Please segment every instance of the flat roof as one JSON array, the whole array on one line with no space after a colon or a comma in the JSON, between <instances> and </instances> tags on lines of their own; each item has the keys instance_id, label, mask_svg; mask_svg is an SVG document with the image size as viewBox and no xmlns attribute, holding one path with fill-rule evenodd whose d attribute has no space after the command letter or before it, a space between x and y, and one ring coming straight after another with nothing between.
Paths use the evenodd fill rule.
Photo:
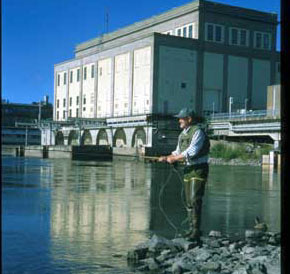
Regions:
<instances>
[{"instance_id":1,"label":"flat roof","mask_svg":"<svg viewBox=\"0 0 290 274\"><path fill-rule=\"evenodd\" d=\"M202 0L197 0L181 6L174 8L160 14L153 16L148 19L143 20L109 33L102 35L79 44L76 46L75 51L76 53L94 46L105 43L124 36L128 35L132 33L155 25L173 18L181 16L199 9L204 7L207 12L210 12L226 14L235 17L237 16L241 18L253 20L266 22L268 23L277 24L277 14L269 12L264 12L252 9L244 8L236 6L214 2Z\"/></svg>"}]
</instances>

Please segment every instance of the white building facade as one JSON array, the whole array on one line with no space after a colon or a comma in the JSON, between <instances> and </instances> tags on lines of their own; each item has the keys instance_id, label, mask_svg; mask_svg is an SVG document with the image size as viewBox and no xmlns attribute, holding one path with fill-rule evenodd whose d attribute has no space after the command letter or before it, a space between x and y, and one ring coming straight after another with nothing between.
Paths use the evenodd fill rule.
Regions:
<instances>
[{"instance_id":1,"label":"white building facade","mask_svg":"<svg viewBox=\"0 0 290 274\"><path fill-rule=\"evenodd\" d=\"M174 114L185 106L192 107L199 114L214 112L226 112L229 104L229 97L233 98L232 110L244 108L245 103L250 110L267 109L267 86L280 83L280 55L276 50L277 14L263 12L206 1L195 1L151 18L83 43L76 47L74 59L55 65L54 108L54 121L64 121L71 117L90 118L113 118L152 114Z\"/></svg>"}]
</instances>

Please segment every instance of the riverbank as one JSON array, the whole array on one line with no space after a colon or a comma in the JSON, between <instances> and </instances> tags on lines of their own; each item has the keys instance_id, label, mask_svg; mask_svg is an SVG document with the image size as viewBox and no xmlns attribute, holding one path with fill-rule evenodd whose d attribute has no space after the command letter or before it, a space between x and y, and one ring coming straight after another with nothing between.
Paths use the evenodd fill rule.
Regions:
<instances>
[{"instance_id":1,"label":"riverbank","mask_svg":"<svg viewBox=\"0 0 290 274\"><path fill-rule=\"evenodd\" d=\"M244 239L231 239L225 236L222 236L220 232L216 231L211 231L207 237L202 237L202 245L198 246L184 238L178 238L171 240L155 235L147 241L139 244L127 254L128 263L131 267L140 272L161 273L208 273L239 274L244 273L267 274L274 274L281 273L281 262L280 233L266 232L251 230L246 230Z\"/></svg>"},{"instance_id":2,"label":"riverbank","mask_svg":"<svg viewBox=\"0 0 290 274\"><path fill-rule=\"evenodd\" d=\"M252 160L245 160L238 158L233 159L229 160L221 158L209 158L209 162L210 164L219 165L231 165L236 166L241 165L246 166L244 165L256 166L260 166L262 165L262 161L260 160L250 159Z\"/></svg>"}]
</instances>

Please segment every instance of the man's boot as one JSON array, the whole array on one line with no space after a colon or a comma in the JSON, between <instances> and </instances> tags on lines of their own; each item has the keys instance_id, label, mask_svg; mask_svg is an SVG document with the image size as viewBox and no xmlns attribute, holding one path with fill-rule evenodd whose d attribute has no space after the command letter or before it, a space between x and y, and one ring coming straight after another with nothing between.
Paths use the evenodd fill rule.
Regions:
<instances>
[{"instance_id":1,"label":"man's boot","mask_svg":"<svg viewBox=\"0 0 290 274\"><path fill-rule=\"evenodd\" d=\"M191 241L195 241L199 244L201 243L200 239L201 235L201 229L200 231L201 221L201 206L197 204L193 211L192 220L192 225L193 229L191 235L190 233L189 240Z\"/></svg>"},{"instance_id":2,"label":"man's boot","mask_svg":"<svg viewBox=\"0 0 290 274\"><path fill-rule=\"evenodd\" d=\"M193 230L193 226L192 213L192 211L193 213L192 208L186 208L187 210L187 218L186 220L188 227L187 231L186 229L183 236L185 237L189 237L192 234Z\"/></svg>"}]
</instances>

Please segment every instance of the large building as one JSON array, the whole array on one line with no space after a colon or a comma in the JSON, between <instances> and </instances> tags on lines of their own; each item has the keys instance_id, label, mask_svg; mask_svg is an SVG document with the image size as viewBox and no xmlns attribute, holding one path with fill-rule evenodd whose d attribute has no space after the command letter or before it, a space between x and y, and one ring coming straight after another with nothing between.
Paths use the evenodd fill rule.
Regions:
<instances>
[{"instance_id":1,"label":"large building","mask_svg":"<svg viewBox=\"0 0 290 274\"><path fill-rule=\"evenodd\" d=\"M2 99L1 108L2 112L1 119L1 126L2 144L7 145L41 145L41 132L38 127L39 119L43 120L52 119L53 113L53 109L52 105L48 101L48 96L44 96L44 101L38 103L34 101L32 104L12 103Z\"/></svg>"},{"instance_id":2,"label":"large building","mask_svg":"<svg viewBox=\"0 0 290 274\"><path fill-rule=\"evenodd\" d=\"M175 113L184 106L190 106L200 114L211 112L226 112L231 99L231 110L243 109L246 103L247 109L258 110L267 109L267 86L280 83L280 55L276 50L277 14L269 13L212 2L199 0L112 32L78 45L75 50L75 58L55 65L54 102L54 121L65 121L69 118L103 118L116 120L139 115L169 115Z\"/></svg>"},{"instance_id":3,"label":"large building","mask_svg":"<svg viewBox=\"0 0 290 274\"><path fill-rule=\"evenodd\" d=\"M227 110L229 96L233 98L233 108L243 108L245 100L249 109L266 109L267 89L269 85L279 84L280 72L279 54L276 50L276 40L277 14L263 12L206 1L196 1L175 9L83 43L76 47L74 59L55 65L55 86L54 119L59 121L72 117L94 118L127 116L148 113L173 113L186 104L191 106L200 113L210 111L222 112Z\"/></svg>"}]
</instances>

